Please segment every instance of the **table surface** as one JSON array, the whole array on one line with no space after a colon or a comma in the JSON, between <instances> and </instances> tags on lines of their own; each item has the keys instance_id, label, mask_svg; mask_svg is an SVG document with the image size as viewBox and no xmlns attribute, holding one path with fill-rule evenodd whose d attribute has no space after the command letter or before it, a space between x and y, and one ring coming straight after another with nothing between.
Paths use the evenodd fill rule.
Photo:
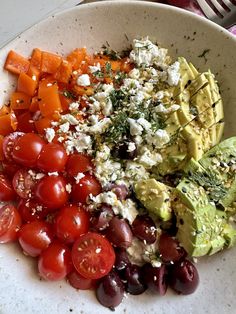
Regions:
<instances>
[{"instance_id":1,"label":"table surface","mask_svg":"<svg viewBox=\"0 0 236 314\"><path fill-rule=\"evenodd\" d=\"M35 23L39 21L49 15L58 11L74 6L82 1L80 0L22 0L0 0L0 47L2 46L17 35Z\"/></svg>"}]
</instances>

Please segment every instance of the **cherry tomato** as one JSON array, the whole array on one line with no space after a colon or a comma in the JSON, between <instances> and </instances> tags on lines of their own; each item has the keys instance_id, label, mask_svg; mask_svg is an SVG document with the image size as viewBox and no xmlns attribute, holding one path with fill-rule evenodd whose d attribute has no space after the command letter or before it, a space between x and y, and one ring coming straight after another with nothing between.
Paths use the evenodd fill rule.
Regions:
<instances>
[{"instance_id":1,"label":"cherry tomato","mask_svg":"<svg viewBox=\"0 0 236 314\"><path fill-rule=\"evenodd\" d=\"M49 245L52 241L53 237L53 233L52 232L51 227L47 222L38 220L23 225L19 231L18 235L18 239L21 246L24 252L29 255L33 257L35 257L41 254L43 250L45 250Z\"/></svg>"},{"instance_id":2,"label":"cherry tomato","mask_svg":"<svg viewBox=\"0 0 236 314\"><path fill-rule=\"evenodd\" d=\"M98 279L104 276L109 273L114 264L115 260L115 253L113 248L108 240L104 237L97 233L90 232L79 237L75 242L72 249L72 261L74 266L79 273L79 274L88 279Z\"/></svg>"},{"instance_id":3,"label":"cherry tomato","mask_svg":"<svg viewBox=\"0 0 236 314\"><path fill-rule=\"evenodd\" d=\"M14 132L4 137L3 142L3 152L5 157L8 162L13 161L12 154L13 148L15 143L18 138L24 135L24 133L20 132Z\"/></svg>"},{"instance_id":4,"label":"cherry tomato","mask_svg":"<svg viewBox=\"0 0 236 314\"><path fill-rule=\"evenodd\" d=\"M40 276L47 280L53 281L60 280L64 279L69 272L70 272L72 268L71 257L71 253L69 249L63 244L57 241L54 241L49 245L47 249L44 250L41 254L39 258L38 265Z\"/></svg>"},{"instance_id":5,"label":"cherry tomato","mask_svg":"<svg viewBox=\"0 0 236 314\"><path fill-rule=\"evenodd\" d=\"M21 225L21 218L16 208L12 205L8 204L9 205L5 205L0 208L0 243L5 243L10 242L16 240L18 231Z\"/></svg>"},{"instance_id":6,"label":"cherry tomato","mask_svg":"<svg viewBox=\"0 0 236 314\"><path fill-rule=\"evenodd\" d=\"M76 289L85 290L92 289L96 287L96 282L98 281L94 280L85 278L79 274L76 270L74 270L68 274L67 278L71 286Z\"/></svg>"},{"instance_id":7,"label":"cherry tomato","mask_svg":"<svg viewBox=\"0 0 236 314\"><path fill-rule=\"evenodd\" d=\"M71 177L77 176L78 173L83 173L92 170L92 165L91 158L88 156L81 154L73 154L69 156L66 166L66 170L69 176L73 176Z\"/></svg>"},{"instance_id":8,"label":"cherry tomato","mask_svg":"<svg viewBox=\"0 0 236 314\"><path fill-rule=\"evenodd\" d=\"M44 140L38 135L33 133L26 133L15 141L12 153L12 156L15 162L24 166L28 167L32 167L36 166L38 157L42 149L45 144Z\"/></svg>"},{"instance_id":9,"label":"cherry tomato","mask_svg":"<svg viewBox=\"0 0 236 314\"><path fill-rule=\"evenodd\" d=\"M14 200L16 195L11 183L3 174L0 174L0 201L6 202Z\"/></svg>"},{"instance_id":10,"label":"cherry tomato","mask_svg":"<svg viewBox=\"0 0 236 314\"><path fill-rule=\"evenodd\" d=\"M72 198L72 200L76 202L81 202L79 203L85 204L89 195L91 194L94 196L100 194L102 189L100 184L95 177L89 174L85 174L85 176L81 179L80 179L79 183L75 183L72 188L72 194L71 192Z\"/></svg>"},{"instance_id":11,"label":"cherry tomato","mask_svg":"<svg viewBox=\"0 0 236 314\"><path fill-rule=\"evenodd\" d=\"M56 209L62 207L67 202L68 198L68 194L66 190L66 183L63 177L54 175L52 176L44 176L37 184L35 188L35 196L37 201L45 206L50 209Z\"/></svg>"},{"instance_id":12,"label":"cherry tomato","mask_svg":"<svg viewBox=\"0 0 236 314\"><path fill-rule=\"evenodd\" d=\"M88 232L89 226L89 216L85 209L79 207L74 205L70 206L68 206L61 208L56 218L55 226L56 234L58 238L66 243L72 243L81 235Z\"/></svg>"},{"instance_id":13,"label":"cherry tomato","mask_svg":"<svg viewBox=\"0 0 236 314\"><path fill-rule=\"evenodd\" d=\"M18 170L20 169L20 166L14 163L15 162L2 161L1 165L2 167L2 171L8 178L12 180L12 179L17 171Z\"/></svg>"},{"instance_id":14,"label":"cherry tomato","mask_svg":"<svg viewBox=\"0 0 236 314\"><path fill-rule=\"evenodd\" d=\"M30 222L36 220L42 219L46 217L49 211L47 208L38 203L31 199L21 199L19 203L18 204L17 209L19 212L24 222Z\"/></svg>"},{"instance_id":15,"label":"cherry tomato","mask_svg":"<svg viewBox=\"0 0 236 314\"><path fill-rule=\"evenodd\" d=\"M66 152L63 146L59 144L53 143L49 143L45 145L40 153L37 163L37 166L40 170L48 172L52 172L63 171L68 157Z\"/></svg>"},{"instance_id":16,"label":"cherry tomato","mask_svg":"<svg viewBox=\"0 0 236 314\"><path fill-rule=\"evenodd\" d=\"M31 174L25 169L19 169L15 174L13 178L13 187L16 192L18 195L19 196L24 199L27 199L32 197L32 191L36 181L35 180Z\"/></svg>"}]
</instances>

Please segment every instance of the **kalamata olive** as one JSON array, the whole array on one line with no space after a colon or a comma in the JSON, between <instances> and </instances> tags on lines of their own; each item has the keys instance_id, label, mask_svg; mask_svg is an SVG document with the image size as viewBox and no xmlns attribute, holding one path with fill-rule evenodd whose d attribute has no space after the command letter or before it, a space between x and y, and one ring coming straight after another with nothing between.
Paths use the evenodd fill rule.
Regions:
<instances>
[{"instance_id":1,"label":"kalamata olive","mask_svg":"<svg viewBox=\"0 0 236 314\"><path fill-rule=\"evenodd\" d=\"M115 157L122 159L126 159L130 160L134 159L137 155L137 149L135 143L130 141L125 141L121 143L114 149L113 148L112 155Z\"/></svg>"},{"instance_id":2,"label":"kalamata olive","mask_svg":"<svg viewBox=\"0 0 236 314\"><path fill-rule=\"evenodd\" d=\"M123 219L119 219L118 217L113 217L110 222L109 225L106 230L106 235L107 237L115 246L123 248L127 248L131 245L133 237L131 229L127 222Z\"/></svg>"},{"instance_id":3,"label":"kalamata olive","mask_svg":"<svg viewBox=\"0 0 236 314\"><path fill-rule=\"evenodd\" d=\"M91 226L91 228L96 230L97 231L101 231L105 229L109 224L110 221L114 215L114 213L110 205L102 204L101 208L99 208L99 210L94 213L90 220Z\"/></svg>"},{"instance_id":4,"label":"kalamata olive","mask_svg":"<svg viewBox=\"0 0 236 314\"><path fill-rule=\"evenodd\" d=\"M142 215L144 216L137 216L133 222L132 225L132 230L134 235L141 240L147 241L146 242L147 244L151 244L155 242L156 240L156 228L155 224L152 219L152 218L146 215Z\"/></svg>"},{"instance_id":5,"label":"kalamata olive","mask_svg":"<svg viewBox=\"0 0 236 314\"><path fill-rule=\"evenodd\" d=\"M130 264L129 266L128 264L125 270L125 274L126 284L125 283L126 291L129 292L130 294L137 295L141 294L146 290L146 286L142 277L141 267L137 266L139 265Z\"/></svg>"},{"instance_id":6,"label":"kalamata olive","mask_svg":"<svg viewBox=\"0 0 236 314\"><path fill-rule=\"evenodd\" d=\"M196 289L199 283L199 277L198 272L195 266L189 260L185 260L180 262L179 262L170 267L169 282L170 287L178 293L180 294L187 295L193 293Z\"/></svg>"},{"instance_id":7,"label":"kalamata olive","mask_svg":"<svg viewBox=\"0 0 236 314\"><path fill-rule=\"evenodd\" d=\"M117 185L119 184L109 184L106 189L106 190L114 192L119 200L125 200L127 197L129 193L129 191L127 187L123 184Z\"/></svg>"},{"instance_id":8,"label":"kalamata olive","mask_svg":"<svg viewBox=\"0 0 236 314\"><path fill-rule=\"evenodd\" d=\"M154 267L150 264L145 264L142 269L143 276L145 283L150 291L157 293L162 296L166 294L168 284L167 283L167 269L166 265L163 264L159 267Z\"/></svg>"},{"instance_id":9,"label":"kalamata olive","mask_svg":"<svg viewBox=\"0 0 236 314\"><path fill-rule=\"evenodd\" d=\"M161 258L164 262L176 262L185 257L186 257L187 253L186 252L183 248L179 246L179 242L173 237L165 233L162 233L159 239L159 251Z\"/></svg>"},{"instance_id":10,"label":"kalamata olive","mask_svg":"<svg viewBox=\"0 0 236 314\"><path fill-rule=\"evenodd\" d=\"M121 271L125 269L130 263L127 252L125 249L121 248L116 248L115 253L116 254L115 267L118 271Z\"/></svg>"},{"instance_id":11,"label":"kalamata olive","mask_svg":"<svg viewBox=\"0 0 236 314\"><path fill-rule=\"evenodd\" d=\"M119 305L121 303L124 296L124 285L117 273L113 270L109 274L102 278L100 282L96 291L96 295L99 302L104 306L113 309Z\"/></svg>"}]
</instances>

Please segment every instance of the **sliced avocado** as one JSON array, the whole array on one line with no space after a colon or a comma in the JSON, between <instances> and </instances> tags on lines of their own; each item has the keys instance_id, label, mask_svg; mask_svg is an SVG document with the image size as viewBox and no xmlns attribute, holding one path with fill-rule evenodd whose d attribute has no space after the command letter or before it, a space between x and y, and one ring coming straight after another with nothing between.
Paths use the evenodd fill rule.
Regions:
<instances>
[{"instance_id":1,"label":"sliced avocado","mask_svg":"<svg viewBox=\"0 0 236 314\"><path fill-rule=\"evenodd\" d=\"M211 248L209 252L208 251L208 255L212 255L220 251L224 248L225 244L225 238L223 236L219 235L217 235L211 242Z\"/></svg>"},{"instance_id":2,"label":"sliced avocado","mask_svg":"<svg viewBox=\"0 0 236 314\"><path fill-rule=\"evenodd\" d=\"M177 134L181 129L181 124L179 120L177 112L173 112L168 118L165 123L166 123L166 127L165 129L169 135L170 137Z\"/></svg>"},{"instance_id":3,"label":"sliced avocado","mask_svg":"<svg viewBox=\"0 0 236 314\"><path fill-rule=\"evenodd\" d=\"M190 94L190 97L194 96L197 92L208 84L208 81L204 73L201 73L201 74L197 76L195 80L194 80L189 84L187 88Z\"/></svg>"},{"instance_id":4,"label":"sliced avocado","mask_svg":"<svg viewBox=\"0 0 236 314\"><path fill-rule=\"evenodd\" d=\"M232 137L225 140L208 151L199 162L206 170L211 172L215 174L215 175L221 183L223 187L221 188L225 190L225 194L220 195L218 202L225 207L230 206L230 204L236 200L236 172L234 169L234 164L236 164L236 137Z\"/></svg>"},{"instance_id":5,"label":"sliced avocado","mask_svg":"<svg viewBox=\"0 0 236 314\"><path fill-rule=\"evenodd\" d=\"M164 221L170 220L172 216L172 213L170 199L170 194L171 188L160 182L154 179L143 180L138 182L134 185L134 189L136 196L148 211L156 216L160 218Z\"/></svg>"},{"instance_id":6,"label":"sliced avocado","mask_svg":"<svg viewBox=\"0 0 236 314\"><path fill-rule=\"evenodd\" d=\"M225 224L224 229L222 233L223 237L224 237L226 244L227 247L229 248L233 247L236 243L236 229L234 228L229 224Z\"/></svg>"},{"instance_id":7,"label":"sliced avocado","mask_svg":"<svg viewBox=\"0 0 236 314\"><path fill-rule=\"evenodd\" d=\"M181 133L186 141L187 143L188 150L188 154L189 158L193 157L194 158L197 160L199 160L203 155L204 154L202 140L201 133L200 135L196 133L194 129L189 125L188 125L184 127Z\"/></svg>"},{"instance_id":8,"label":"sliced avocado","mask_svg":"<svg viewBox=\"0 0 236 314\"><path fill-rule=\"evenodd\" d=\"M225 122L221 121L219 122L215 125L216 131L216 143L218 144L220 141L223 135L224 129L224 123Z\"/></svg>"}]
</instances>

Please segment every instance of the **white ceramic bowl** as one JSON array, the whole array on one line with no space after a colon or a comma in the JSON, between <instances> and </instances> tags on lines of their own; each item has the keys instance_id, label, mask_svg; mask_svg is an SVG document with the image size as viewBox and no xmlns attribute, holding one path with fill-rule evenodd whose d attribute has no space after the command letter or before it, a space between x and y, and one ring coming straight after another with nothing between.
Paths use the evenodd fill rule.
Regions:
<instances>
[{"instance_id":1,"label":"white ceramic bowl","mask_svg":"<svg viewBox=\"0 0 236 314\"><path fill-rule=\"evenodd\" d=\"M75 47L86 46L90 52L99 50L106 41L117 51L127 47L132 39L148 35L151 39L155 39L163 46L169 48L170 54L174 57L180 55L190 60L202 71L210 68L217 76L220 85L225 108L226 124L225 136L236 135L236 129L235 117L236 111L236 92L235 88L236 76L236 40L226 31L205 19L172 7L145 2L125 1L109 1L79 6L51 17L29 29L7 45L0 52L0 103L7 99L9 92L14 86L14 80L12 76L2 70L6 55L11 48L25 55L29 55L34 47L65 54ZM98 304L93 293L73 290L66 282L51 282L39 281L35 264L31 258L23 256L18 247L14 245L0 245L0 314L23 313L63 314L68 313L110 313L110 311ZM236 313L236 299L235 295L236 287L236 250L232 249L199 261L197 266L200 273L200 285L198 289L193 295L185 296L178 296L170 292L164 297L154 296L147 293L136 297L128 296L116 310L116 313L142 313L191 314L214 313L227 314ZM199 56L206 50L205 58Z\"/></svg>"}]
</instances>

